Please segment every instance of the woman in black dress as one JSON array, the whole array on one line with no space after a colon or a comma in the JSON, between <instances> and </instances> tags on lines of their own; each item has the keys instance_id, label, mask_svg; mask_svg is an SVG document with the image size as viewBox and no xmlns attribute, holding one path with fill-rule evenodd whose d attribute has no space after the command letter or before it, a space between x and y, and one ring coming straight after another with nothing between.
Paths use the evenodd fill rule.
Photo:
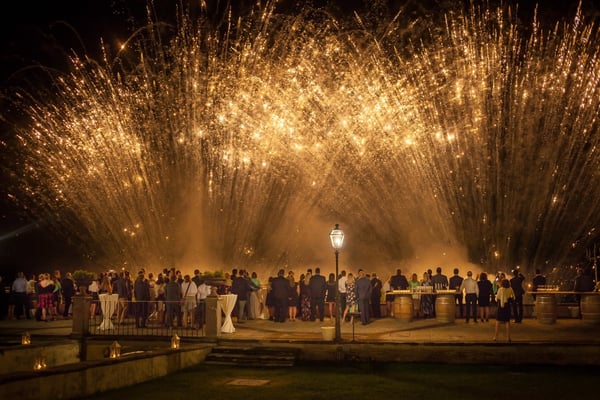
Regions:
<instances>
[{"instance_id":1,"label":"woman in black dress","mask_svg":"<svg viewBox=\"0 0 600 400\"><path fill-rule=\"evenodd\" d=\"M325 300L329 307L329 314L331 321L334 316L334 310L336 306L336 296L337 282L335 278L335 273L330 273L328 278L327 285L326 300Z\"/></svg>"},{"instance_id":2,"label":"woman in black dress","mask_svg":"<svg viewBox=\"0 0 600 400\"><path fill-rule=\"evenodd\" d=\"M495 330L495 334L493 338L493 342L497 340L500 323L504 323L506 327L507 341L511 343L510 329L511 303L516 298L508 280L504 279L501 283L496 296L497 306L498 304Z\"/></svg>"},{"instance_id":3,"label":"woman in black dress","mask_svg":"<svg viewBox=\"0 0 600 400\"><path fill-rule=\"evenodd\" d=\"M489 317L490 304L492 293L492 283L488 280L486 272L482 272L477 283L479 292L478 296L478 300L480 319L481 322L489 322Z\"/></svg>"}]
</instances>

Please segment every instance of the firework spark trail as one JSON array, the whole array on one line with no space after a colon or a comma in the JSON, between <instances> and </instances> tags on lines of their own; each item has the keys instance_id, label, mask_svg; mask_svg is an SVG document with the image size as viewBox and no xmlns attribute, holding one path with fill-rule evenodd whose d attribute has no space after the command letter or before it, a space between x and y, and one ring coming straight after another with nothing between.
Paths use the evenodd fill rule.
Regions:
<instances>
[{"instance_id":1,"label":"firework spark trail","mask_svg":"<svg viewBox=\"0 0 600 400\"><path fill-rule=\"evenodd\" d=\"M448 19L446 31L400 52L390 35L378 42L365 31L345 31L327 15L276 16L265 10L258 20L240 22L238 35L223 41L203 24L182 17L176 36L166 41L157 23L139 32L107 67L73 58L73 73L57 81L59 95L51 101L39 96L27 104L32 123L19 131L21 142L17 185L29 195L24 201L42 217L61 215L56 226L70 236L88 233L91 240L112 262L128 262L154 266L169 263L262 263L270 274L282 263L301 264L321 260L320 233L335 220L350 228L355 240L350 259L386 266L418 256L419 243L438 243L468 249L470 261L490 262L489 271L500 265L559 263L567 259L573 248L585 246L598 221L597 156L600 64L596 29L579 21L547 34L536 28L530 38L521 37L511 19L500 11L472 9L470 14ZM291 230L293 239L279 239Z\"/></svg>"}]
</instances>

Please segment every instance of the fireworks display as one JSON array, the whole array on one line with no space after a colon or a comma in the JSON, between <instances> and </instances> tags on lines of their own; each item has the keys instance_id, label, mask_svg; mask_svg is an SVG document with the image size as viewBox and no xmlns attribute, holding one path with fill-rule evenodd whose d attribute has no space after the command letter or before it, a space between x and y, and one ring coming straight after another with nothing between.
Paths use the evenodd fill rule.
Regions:
<instances>
[{"instance_id":1,"label":"fireworks display","mask_svg":"<svg viewBox=\"0 0 600 400\"><path fill-rule=\"evenodd\" d=\"M600 47L596 28L578 17L548 33L532 25L531 34L524 38L507 12L474 8L464 15L448 16L445 29L434 29L427 40L407 46L396 39L392 28L387 36L378 38L364 30L343 30L332 16L309 11L295 17L272 14L270 8L234 23L226 34L182 14L175 32L152 23L134 34L115 55L98 62L73 55L71 73L55 77L51 95L15 94L15 99L30 121L18 127L13 187L16 201L51 223L58 233L86 240L104 262L149 266L184 265L261 265L268 274L280 267L332 260L327 233L338 222L347 234L344 262L392 269L398 262L420 263L431 248L464 249L465 261L491 266L488 270L517 265L547 269L582 254L597 237L596 227L600 217L598 174Z\"/></svg>"}]
</instances>

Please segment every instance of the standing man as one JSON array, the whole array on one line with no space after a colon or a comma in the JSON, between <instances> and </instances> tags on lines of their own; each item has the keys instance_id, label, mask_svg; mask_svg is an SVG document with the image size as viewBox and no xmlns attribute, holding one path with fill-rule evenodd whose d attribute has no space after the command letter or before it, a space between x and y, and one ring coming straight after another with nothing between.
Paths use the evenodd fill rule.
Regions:
<instances>
[{"instance_id":1,"label":"standing man","mask_svg":"<svg viewBox=\"0 0 600 400\"><path fill-rule=\"evenodd\" d=\"M525 278L523 274L519 273L518 267L513 270L513 277L510 281L510 285L513 291L515 296L515 300L513 304L513 315L516 323L521 323L523 318L523 296L525 292L522 286L522 284Z\"/></svg>"},{"instance_id":2,"label":"standing man","mask_svg":"<svg viewBox=\"0 0 600 400\"><path fill-rule=\"evenodd\" d=\"M128 312L129 308L129 303L131 296L131 294L128 280L126 276L125 272L121 271L118 278L113 285L113 293L118 294L117 321L119 325L123 324Z\"/></svg>"},{"instance_id":3,"label":"standing man","mask_svg":"<svg viewBox=\"0 0 600 400\"><path fill-rule=\"evenodd\" d=\"M378 278L375 272L372 274L371 283L372 291L371 296L371 300L372 316L375 318L381 318L381 299L382 281Z\"/></svg>"},{"instance_id":4,"label":"standing man","mask_svg":"<svg viewBox=\"0 0 600 400\"><path fill-rule=\"evenodd\" d=\"M443 290L448 289L449 282L447 277L446 276L442 274L442 268L438 266L436 269L436 274L432 276L431 280L434 288L434 290Z\"/></svg>"},{"instance_id":5,"label":"standing man","mask_svg":"<svg viewBox=\"0 0 600 400\"><path fill-rule=\"evenodd\" d=\"M455 304L457 304L459 308L459 312L460 318L463 318L463 294L461 289L461 285L463 281L463 277L459 276L459 271L456 267L453 272L454 275L449 279L449 289L455 289L457 293L455 295Z\"/></svg>"},{"instance_id":6,"label":"standing man","mask_svg":"<svg viewBox=\"0 0 600 400\"><path fill-rule=\"evenodd\" d=\"M465 292L466 314L466 323L469 323L469 319L472 314L474 322L477 323L477 298L479 294L479 288L477 283L472 277L472 272L468 270L467 274L467 278L463 280L460 287L461 297L463 291Z\"/></svg>"},{"instance_id":7,"label":"standing man","mask_svg":"<svg viewBox=\"0 0 600 400\"><path fill-rule=\"evenodd\" d=\"M314 272L309 281L309 290L311 298L310 309L311 307L311 321L314 321L318 317L321 322L324 321L324 309L325 297L327 289L327 284L324 276L320 275L320 268L316 267Z\"/></svg>"},{"instance_id":8,"label":"standing man","mask_svg":"<svg viewBox=\"0 0 600 400\"><path fill-rule=\"evenodd\" d=\"M144 272L140 271L133 287L133 295L135 298L134 307L134 311L136 326L136 328L145 328L149 312L148 314L150 298L150 287L149 283L145 278Z\"/></svg>"},{"instance_id":9,"label":"standing man","mask_svg":"<svg viewBox=\"0 0 600 400\"><path fill-rule=\"evenodd\" d=\"M359 269L358 274L358 278L355 283L356 292L358 300L358 305L361 317L361 321L362 325L366 325L369 323L370 315L370 308L369 303L371 299L372 288L370 280L365 275L364 271L361 269Z\"/></svg>"},{"instance_id":10,"label":"standing man","mask_svg":"<svg viewBox=\"0 0 600 400\"><path fill-rule=\"evenodd\" d=\"M242 270L239 270L239 275L234 277L232 276L232 280L231 293L237 295L236 305L238 321L245 320L247 315L246 312L246 306L248 301L250 288L248 282L244 276L246 271Z\"/></svg>"},{"instance_id":11,"label":"standing man","mask_svg":"<svg viewBox=\"0 0 600 400\"><path fill-rule=\"evenodd\" d=\"M436 274L431 277L431 282L434 289L434 292L438 290L443 290L447 289L449 284L448 280L446 276L442 274L442 268L438 266L436 269ZM433 298L433 316L436 316L436 311L435 306L436 300L436 296L434 293Z\"/></svg>"},{"instance_id":12,"label":"standing man","mask_svg":"<svg viewBox=\"0 0 600 400\"><path fill-rule=\"evenodd\" d=\"M396 274L397 275L392 276L390 282L391 290L407 290L409 285L408 286L408 281L404 275L402 275L401 269L397 269Z\"/></svg>"},{"instance_id":13,"label":"standing man","mask_svg":"<svg viewBox=\"0 0 600 400\"><path fill-rule=\"evenodd\" d=\"M62 296L64 301L63 318L69 318L69 311L71 307L72 302L72 298L75 294L75 287L71 272L67 272L65 277L61 283Z\"/></svg>"},{"instance_id":14,"label":"standing man","mask_svg":"<svg viewBox=\"0 0 600 400\"><path fill-rule=\"evenodd\" d=\"M534 292L532 295L534 302L536 299L536 294L535 294L540 286L542 286L546 285L546 277L542 275L540 269L536 269L535 272L536 274L532 281L532 291Z\"/></svg>"},{"instance_id":15,"label":"standing man","mask_svg":"<svg viewBox=\"0 0 600 400\"><path fill-rule=\"evenodd\" d=\"M167 282L164 287L165 302L166 306L165 312L166 314L165 319L165 323L168 328L172 328L175 318L177 318L177 325L181 326L182 324L180 313L181 286L177 283L177 278L174 274L170 274L172 275L166 276Z\"/></svg>"},{"instance_id":16,"label":"standing man","mask_svg":"<svg viewBox=\"0 0 600 400\"><path fill-rule=\"evenodd\" d=\"M281 268L278 272L277 277L271 280L271 295L273 300L274 306L274 321L282 323L286 321L286 317L288 314L288 299L290 283L284 276L285 271Z\"/></svg>"},{"instance_id":17,"label":"standing man","mask_svg":"<svg viewBox=\"0 0 600 400\"><path fill-rule=\"evenodd\" d=\"M14 315L10 315L9 318L15 317L19 319L24 315L27 319L31 319L31 316L29 312L28 297L27 291L28 287L28 283L23 272L18 272L17 277L13 282L11 287L12 293L14 297ZM5 288L0 288L3 290Z\"/></svg>"}]
</instances>

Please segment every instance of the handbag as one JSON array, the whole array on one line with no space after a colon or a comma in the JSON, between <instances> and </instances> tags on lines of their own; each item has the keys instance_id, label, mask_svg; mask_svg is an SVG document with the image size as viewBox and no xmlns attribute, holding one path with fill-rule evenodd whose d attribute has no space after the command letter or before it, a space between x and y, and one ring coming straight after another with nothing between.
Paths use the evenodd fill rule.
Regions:
<instances>
[{"instance_id":1,"label":"handbag","mask_svg":"<svg viewBox=\"0 0 600 400\"><path fill-rule=\"evenodd\" d=\"M185 292L183 296L180 300L180 304L182 307L185 303L185 298L189 289L189 288L191 284L191 282L189 282Z\"/></svg>"}]
</instances>

